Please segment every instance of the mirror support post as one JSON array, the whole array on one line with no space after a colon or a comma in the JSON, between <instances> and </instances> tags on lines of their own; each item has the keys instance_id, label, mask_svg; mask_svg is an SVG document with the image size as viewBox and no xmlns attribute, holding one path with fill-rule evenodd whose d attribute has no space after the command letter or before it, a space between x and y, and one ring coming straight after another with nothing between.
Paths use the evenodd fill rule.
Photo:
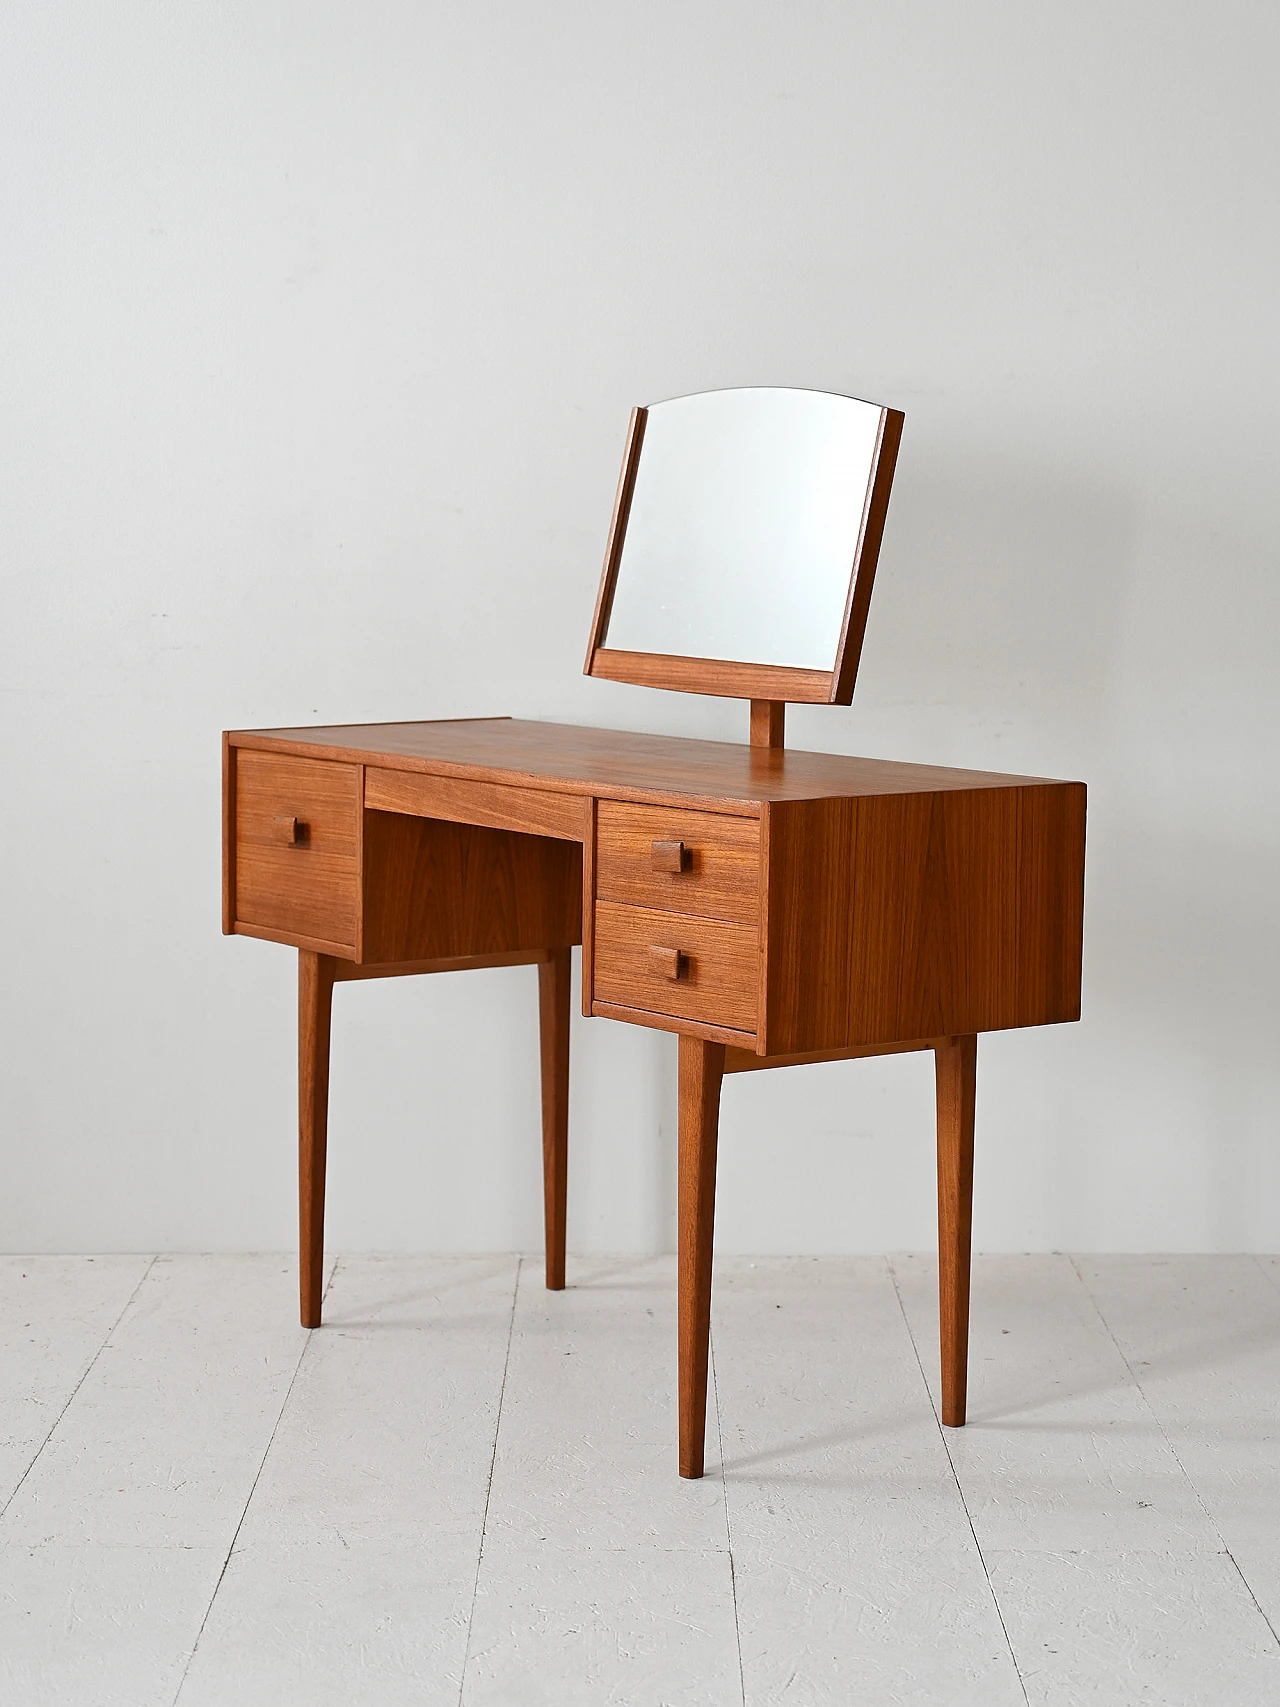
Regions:
<instances>
[{"instance_id":1,"label":"mirror support post","mask_svg":"<svg viewBox=\"0 0 1280 1707\"><path fill-rule=\"evenodd\" d=\"M752 699L750 703L750 746L782 750L784 743L785 701Z\"/></svg>"}]
</instances>

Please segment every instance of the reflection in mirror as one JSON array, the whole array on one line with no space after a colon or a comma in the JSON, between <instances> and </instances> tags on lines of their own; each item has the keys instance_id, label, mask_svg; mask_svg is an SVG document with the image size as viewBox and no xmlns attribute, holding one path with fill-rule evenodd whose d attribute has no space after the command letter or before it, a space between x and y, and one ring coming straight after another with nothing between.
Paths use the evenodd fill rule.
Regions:
<instances>
[{"instance_id":1,"label":"reflection in mirror","mask_svg":"<svg viewBox=\"0 0 1280 1707\"><path fill-rule=\"evenodd\" d=\"M802 390L757 388L710 392L671 400L649 407L603 646L610 649L831 671L835 667L885 411L861 400Z\"/></svg>"}]
</instances>

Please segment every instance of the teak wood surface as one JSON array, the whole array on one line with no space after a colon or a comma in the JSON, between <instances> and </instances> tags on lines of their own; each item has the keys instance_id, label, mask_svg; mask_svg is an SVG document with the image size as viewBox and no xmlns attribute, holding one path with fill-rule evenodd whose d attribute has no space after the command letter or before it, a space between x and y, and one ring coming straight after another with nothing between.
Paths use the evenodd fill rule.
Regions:
<instances>
[{"instance_id":1,"label":"teak wood surface","mask_svg":"<svg viewBox=\"0 0 1280 1707\"><path fill-rule=\"evenodd\" d=\"M538 971L546 1286L552 1290L563 1289L565 1281L569 1066L570 950L561 948L360 967L304 948L298 952L298 1048L300 1319L303 1327L318 1328L322 1319L328 1096L333 985L339 982L536 963Z\"/></svg>"},{"instance_id":2,"label":"teak wood surface","mask_svg":"<svg viewBox=\"0 0 1280 1707\"><path fill-rule=\"evenodd\" d=\"M299 952L298 983L300 1320L304 1327L313 1328L320 1324L323 1284L323 1255L331 1008L335 961L331 957L304 950Z\"/></svg>"},{"instance_id":3,"label":"teak wood surface","mask_svg":"<svg viewBox=\"0 0 1280 1707\"><path fill-rule=\"evenodd\" d=\"M785 702L771 699L751 699L750 704L749 738L751 746L772 749L782 749L785 745Z\"/></svg>"},{"instance_id":4,"label":"teak wood surface","mask_svg":"<svg viewBox=\"0 0 1280 1707\"><path fill-rule=\"evenodd\" d=\"M545 1284L549 1290L562 1290L565 1284L568 1148L570 961L570 948L557 946L539 965L539 997L544 1190L545 1252Z\"/></svg>"},{"instance_id":5,"label":"teak wood surface","mask_svg":"<svg viewBox=\"0 0 1280 1707\"><path fill-rule=\"evenodd\" d=\"M1083 784L785 750L765 742L782 720L766 709L753 715L754 747L502 719L232 732L224 738L223 929L290 944L299 950L299 1181L302 1321L320 1321L330 1013L335 982L529 963L538 965L547 1286L565 1284L570 948L581 941L583 1012L680 1034L680 1470L702 1473L717 1115L722 1074L926 1049L936 1058L943 1421L964 1422L977 1033L1075 1019L1080 1001L1085 803Z\"/></svg>"},{"instance_id":6,"label":"teak wood surface","mask_svg":"<svg viewBox=\"0 0 1280 1707\"><path fill-rule=\"evenodd\" d=\"M538 948L566 948L581 940L582 866L580 846L558 839L398 813L365 810L364 825L362 960L371 962L428 959Z\"/></svg>"},{"instance_id":7,"label":"teak wood surface","mask_svg":"<svg viewBox=\"0 0 1280 1707\"><path fill-rule=\"evenodd\" d=\"M756 924L760 909L759 876L760 825L758 820L670 807L646 807L624 802L601 801L596 832L596 893L601 899L746 924ZM680 857L654 861L656 848L680 849Z\"/></svg>"},{"instance_id":8,"label":"teak wood surface","mask_svg":"<svg viewBox=\"0 0 1280 1707\"><path fill-rule=\"evenodd\" d=\"M355 763L379 769L590 797L698 807L758 818L763 802L1013 786L1050 779L784 749L772 750L733 743L504 718L287 728L229 732L225 741L234 763L240 753L258 751Z\"/></svg>"},{"instance_id":9,"label":"teak wood surface","mask_svg":"<svg viewBox=\"0 0 1280 1707\"><path fill-rule=\"evenodd\" d=\"M1060 1022L1079 1018L1083 913L1084 787L1060 784L773 803L767 807L767 1010L763 1028L770 1053L811 1051Z\"/></svg>"},{"instance_id":10,"label":"teak wood surface","mask_svg":"<svg viewBox=\"0 0 1280 1707\"><path fill-rule=\"evenodd\" d=\"M598 1001L741 1031L755 1032L757 1017L758 932L752 927L599 900L596 907L595 990ZM683 972L666 972L667 957L678 956Z\"/></svg>"},{"instance_id":11,"label":"teak wood surface","mask_svg":"<svg viewBox=\"0 0 1280 1707\"><path fill-rule=\"evenodd\" d=\"M693 1480L703 1475L708 1367L719 1105L725 1052L724 1045L681 1035L678 1047L678 1372L679 1474Z\"/></svg>"},{"instance_id":12,"label":"teak wood surface","mask_svg":"<svg viewBox=\"0 0 1280 1707\"><path fill-rule=\"evenodd\" d=\"M976 1036L948 1038L936 1046L940 1331L942 1422L957 1428L966 1421L973 1169L976 1086Z\"/></svg>"}]
</instances>

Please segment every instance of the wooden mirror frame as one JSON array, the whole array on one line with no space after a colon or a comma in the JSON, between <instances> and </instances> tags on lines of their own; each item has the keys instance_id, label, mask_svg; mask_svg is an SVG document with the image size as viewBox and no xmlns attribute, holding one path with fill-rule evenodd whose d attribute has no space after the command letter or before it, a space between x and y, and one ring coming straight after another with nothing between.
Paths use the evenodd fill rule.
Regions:
<instances>
[{"instance_id":1,"label":"wooden mirror frame","mask_svg":"<svg viewBox=\"0 0 1280 1707\"><path fill-rule=\"evenodd\" d=\"M852 698L904 417L903 412L882 406L874 454L833 669L823 670L611 649L602 643L609 621L649 410L639 405L632 410L584 670L590 676L644 686L765 702L848 705Z\"/></svg>"}]
</instances>

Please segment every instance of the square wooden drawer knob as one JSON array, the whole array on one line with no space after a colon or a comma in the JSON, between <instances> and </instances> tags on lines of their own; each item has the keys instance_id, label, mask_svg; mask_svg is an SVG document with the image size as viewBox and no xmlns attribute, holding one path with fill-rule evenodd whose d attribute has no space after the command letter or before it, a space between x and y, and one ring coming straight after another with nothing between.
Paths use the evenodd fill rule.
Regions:
<instances>
[{"instance_id":1,"label":"square wooden drawer knob","mask_svg":"<svg viewBox=\"0 0 1280 1707\"><path fill-rule=\"evenodd\" d=\"M687 978L689 965L688 957L678 949L651 945L649 952L654 968L664 976L673 981Z\"/></svg>"},{"instance_id":2,"label":"square wooden drawer knob","mask_svg":"<svg viewBox=\"0 0 1280 1707\"><path fill-rule=\"evenodd\" d=\"M651 844L651 858L652 868L657 871L679 873L690 869L692 850L681 841L654 840Z\"/></svg>"},{"instance_id":3,"label":"square wooden drawer knob","mask_svg":"<svg viewBox=\"0 0 1280 1707\"><path fill-rule=\"evenodd\" d=\"M293 816L282 816L278 815L273 818L273 827L276 839L287 845L299 845L307 839L307 824Z\"/></svg>"}]
</instances>

